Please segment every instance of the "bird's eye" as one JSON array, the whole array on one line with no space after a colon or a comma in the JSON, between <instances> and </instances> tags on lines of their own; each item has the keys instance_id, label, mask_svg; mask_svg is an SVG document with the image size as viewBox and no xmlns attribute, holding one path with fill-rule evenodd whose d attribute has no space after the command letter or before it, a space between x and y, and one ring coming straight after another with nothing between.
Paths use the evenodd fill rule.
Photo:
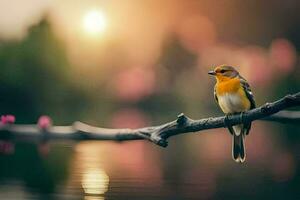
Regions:
<instances>
[{"instance_id":1,"label":"bird's eye","mask_svg":"<svg viewBox=\"0 0 300 200\"><path fill-rule=\"evenodd\" d=\"M220 72L221 73L223 73L227 71L225 69L221 69Z\"/></svg>"}]
</instances>

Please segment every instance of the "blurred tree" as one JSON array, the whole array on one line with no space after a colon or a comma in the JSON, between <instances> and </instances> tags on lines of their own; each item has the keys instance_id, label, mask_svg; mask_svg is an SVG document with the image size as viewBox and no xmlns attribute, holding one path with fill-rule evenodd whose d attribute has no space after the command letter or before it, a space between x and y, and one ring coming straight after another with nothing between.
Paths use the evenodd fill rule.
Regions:
<instances>
[{"instance_id":1,"label":"blurred tree","mask_svg":"<svg viewBox=\"0 0 300 200\"><path fill-rule=\"evenodd\" d=\"M61 121L67 121L69 116L73 116L80 111L84 100L84 95L76 88L72 84L68 75L69 65L66 54L66 50L63 44L54 34L48 21L45 17L38 24L31 27L26 38L19 42L14 41L2 42L0 49L0 63L1 69L0 84L1 82L0 91L1 96L0 105L0 109L2 113L7 112L12 113L17 115L19 120L24 121L31 122L36 119L38 115L45 113ZM73 118L69 120L75 120Z\"/></svg>"},{"instance_id":2,"label":"blurred tree","mask_svg":"<svg viewBox=\"0 0 300 200\"><path fill-rule=\"evenodd\" d=\"M189 70L193 67L194 67L197 59L197 56L193 54L183 47L180 43L178 39L175 35L170 36L166 41L162 51L162 54L160 58L159 63L168 70L168 77L171 83L173 83L180 74L184 71Z\"/></svg>"}]
</instances>

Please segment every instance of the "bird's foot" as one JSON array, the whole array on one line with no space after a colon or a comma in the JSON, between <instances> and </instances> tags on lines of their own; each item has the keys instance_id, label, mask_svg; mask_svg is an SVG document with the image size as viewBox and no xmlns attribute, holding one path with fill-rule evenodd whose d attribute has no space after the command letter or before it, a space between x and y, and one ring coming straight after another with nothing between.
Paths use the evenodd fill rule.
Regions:
<instances>
[{"instance_id":1,"label":"bird's foot","mask_svg":"<svg viewBox=\"0 0 300 200\"><path fill-rule=\"evenodd\" d=\"M240 121L243 122L244 116L244 111L240 112Z\"/></svg>"},{"instance_id":2,"label":"bird's foot","mask_svg":"<svg viewBox=\"0 0 300 200\"><path fill-rule=\"evenodd\" d=\"M229 118L231 114L225 114L224 122L227 127L230 126L229 122Z\"/></svg>"}]
</instances>

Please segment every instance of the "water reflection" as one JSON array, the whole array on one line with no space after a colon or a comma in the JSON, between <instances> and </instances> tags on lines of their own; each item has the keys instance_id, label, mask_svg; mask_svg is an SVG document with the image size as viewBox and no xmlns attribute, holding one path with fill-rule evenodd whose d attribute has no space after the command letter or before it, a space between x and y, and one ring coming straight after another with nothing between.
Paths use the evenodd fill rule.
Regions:
<instances>
[{"instance_id":1,"label":"water reflection","mask_svg":"<svg viewBox=\"0 0 300 200\"><path fill-rule=\"evenodd\" d=\"M84 200L104 200L105 198L101 196L85 196Z\"/></svg>"},{"instance_id":2,"label":"water reflection","mask_svg":"<svg viewBox=\"0 0 300 200\"><path fill-rule=\"evenodd\" d=\"M8 154L13 154L15 150L15 147L13 143L6 141L0 141L0 153L10 155Z\"/></svg>"},{"instance_id":3,"label":"water reflection","mask_svg":"<svg viewBox=\"0 0 300 200\"><path fill-rule=\"evenodd\" d=\"M13 144L15 149L13 154L0 153L0 199L59 199L110 200L114 199L123 200L138 200L143 199L147 200L184 199L194 200L205 199L249 199L243 197L250 196L256 199L294 199L292 198L284 198L287 194L287 187L291 191L288 197L299 196L299 190L300 178L299 174L300 146L298 141L294 144L284 145L282 138L289 132L277 131L277 126L266 125L266 123L254 123L251 134L247 139L247 162L243 165L238 165L231 160L231 138L227 130L220 129L207 131L202 134L187 134L171 138L169 147L165 149L157 147L146 141L117 142L101 141L84 141L76 143L71 142L61 143L57 142L41 144L21 143ZM8 145L1 142L0 147L5 150Z\"/></svg>"},{"instance_id":4,"label":"water reflection","mask_svg":"<svg viewBox=\"0 0 300 200\"><path fill-rule=\"evenodd\" d=\"M84 200L104 200L104 194L108 191L109 185L109 178L108 174L105 169L103 161L103 153L98 151L99 147L97 143L83 142L76 145L75 150L74 158L72 160L72 167L71 172L72 176L70 178L69 182L68 187L71 191L69 192L73 193L76 191L80 196L83 195Z\"/></svg>"},{"instance_id":5,"label":"water reflection","mask_svg":"<svg viewBox=\"0 0 300 200\"><path fill-rule=\"evenodd\" d=\"M108 191L109 177L105 172L105 171L99 168L97 169L88 169L86 170L88 171L84 172L82 180L82 186L84 190L85 194L100 195L101 195Z\"/></svg>"}]
</instances>

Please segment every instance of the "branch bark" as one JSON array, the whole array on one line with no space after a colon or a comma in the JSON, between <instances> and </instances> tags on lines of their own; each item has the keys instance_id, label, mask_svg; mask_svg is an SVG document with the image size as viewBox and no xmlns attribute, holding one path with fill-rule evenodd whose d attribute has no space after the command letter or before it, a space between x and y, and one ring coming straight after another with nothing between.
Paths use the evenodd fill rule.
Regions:
<instances>
[{"instance_id":1,"label":"branch bark","mask_svg":"<svg viewBox=\"0 0 300 200\"><path fill-rule=\"evenodd\" d=\"M265 104L259 107L241 114L231 115L227 117L212 117L195 120L189 118L182 113L175 120L161 125L136 129L113 129L96 127L80 122L75 122L70 126L50 126L46 128L41 128L35 124L28 125L12 124L8 124L0 126L0 139L7 139L38 140L36 141L55 139L80 140L114 140L118 141L144 139L148 140L160 146L166 147L168 144L167 138L180 134L199 131L209 129L219 128L237 124L251 122L257 120L265 120L286 123L300 123L300 111L284 111L284 109L300 106L300 92L291 95L288 95L274 102Z\"/></svg>"}]
</instances>

